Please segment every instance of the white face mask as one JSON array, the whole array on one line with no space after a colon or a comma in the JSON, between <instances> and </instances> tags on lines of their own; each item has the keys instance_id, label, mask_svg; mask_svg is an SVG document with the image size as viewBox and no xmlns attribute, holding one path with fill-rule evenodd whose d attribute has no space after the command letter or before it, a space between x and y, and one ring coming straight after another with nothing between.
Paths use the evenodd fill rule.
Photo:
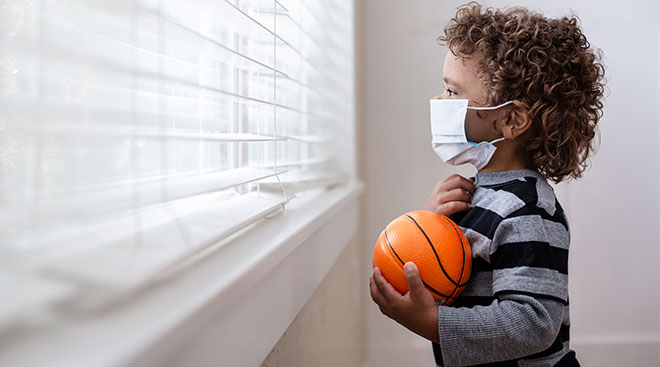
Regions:
<instances>
[{"instance_id":1,"label":"white face mask","mask_svg":"<svg viewBox=\"0 0 660 367\"><path fill-rule=\"evenodd\" d=\"M497 148L492 144L506 139L503 137L489 142L485 141L478 143L468 141L465 132L465 121L467 109L478 110L495 110L514 102L509 101L496 106L488 107L468 107L468 99L430 99L430 115L432 135L432 145L435 152L443 161L453 165L458 165L469 163L473 165L479 170L486 166Z\"/></svg>"}]
</instances>

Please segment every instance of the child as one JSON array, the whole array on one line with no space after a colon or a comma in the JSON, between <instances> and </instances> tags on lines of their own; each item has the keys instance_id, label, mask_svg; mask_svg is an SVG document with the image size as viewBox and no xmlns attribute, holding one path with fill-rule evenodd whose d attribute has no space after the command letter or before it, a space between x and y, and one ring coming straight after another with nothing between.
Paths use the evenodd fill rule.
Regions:
<instances>
[{"instance_id":1,"label":"child","mask_svg":"<svg viewBox=\"0 0 660 367\"><path fill-rule=\"evenodd\" d=\"M580 177L592 148L596 125L601 115L604 71L598 54L593 51L574 18L550 19L522 8L495 10L470 3L461 7L439 40L450 48L442 70L446 91L431 102L433 147L443 160L452 164L472 163L479 170L473 181L457 175L450 176L435 186L424 208L451 217L464 231L472 247L473 263L471 279L467 288L451 307L437 306L428 290L424 288L414 263L404 265L410 291L402 296L388 283L376 267L370 279L371 296L383 313L412 331L432 341L436 364L443 366L579 366L574 352L569 349L569 308L567 282L569 235L567 219L548 182Z\"/></svg>"}]
</instances>

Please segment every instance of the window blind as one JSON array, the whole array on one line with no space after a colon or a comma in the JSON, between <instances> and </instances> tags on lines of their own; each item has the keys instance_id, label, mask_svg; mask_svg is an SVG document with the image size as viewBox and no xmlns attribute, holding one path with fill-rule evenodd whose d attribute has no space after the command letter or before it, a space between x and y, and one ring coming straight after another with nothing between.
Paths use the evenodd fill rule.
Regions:
<instances>
[{"instance_id":1,"label":"window blind","mask_svg":"<svg viewBox=\"0 0 660 367\"><path fill-rule=\"evenodd\" d=\"M102 289L127 288L143 283L201 249L282 211L293 197L350 180L352 163L351 148L353 121L352 0L43 0L1 0L0 11L0 265L19 279L54 278ZM50 292L22 292L21 304L43 303L44 294L63 297L71 292L54 290Z\"/></svg>"}]
</instances>

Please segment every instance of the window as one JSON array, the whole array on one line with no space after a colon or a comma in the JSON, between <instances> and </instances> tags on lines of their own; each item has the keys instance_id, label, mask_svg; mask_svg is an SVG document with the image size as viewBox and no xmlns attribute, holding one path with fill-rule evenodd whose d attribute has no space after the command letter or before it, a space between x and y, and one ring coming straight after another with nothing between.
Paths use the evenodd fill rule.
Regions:
<instances>
[{"instance_id":1,"label":"window","mask_svg":"<svg viewBox=\"0 0 660 367\"><path fill-rule=\"evenodd\" d=\"M353 82L352 1L342 0L117 0L113 1L55 0L46 1L2 0L0 4L0 270L7 277L0 287L15 295L12 305L0 312L0 323L14 318L19 311L78 294L80 284L92 285L95 290L137 286L201 250L284 209L289 200L353 179Z\"/></svg>"}]
</instances>

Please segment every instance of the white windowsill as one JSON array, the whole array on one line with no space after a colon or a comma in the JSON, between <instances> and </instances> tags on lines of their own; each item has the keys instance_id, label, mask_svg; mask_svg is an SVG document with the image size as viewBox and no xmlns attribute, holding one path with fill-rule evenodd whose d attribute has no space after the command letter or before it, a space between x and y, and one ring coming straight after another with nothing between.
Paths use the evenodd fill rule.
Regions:
<instances>
[{"instance_id":1,"label":"white windowsill","mask_svg":"<svg viewBox=\"0 0 660 367\"><path fill-rule=\"evenodd\" d=\"M0 365L43 366L131 366L135 365L164 366L197 365L258 366L264 359L319 284L358 229L358 199L363 186L358 183L333 189L313 197L302 196L290 202L284 214L268 219L196 261L185 270L177 273L145 292L104 312L83 315L73 314L67 319L53 320L48 327L0 336Z\"/></svg>"}]
</instances>

